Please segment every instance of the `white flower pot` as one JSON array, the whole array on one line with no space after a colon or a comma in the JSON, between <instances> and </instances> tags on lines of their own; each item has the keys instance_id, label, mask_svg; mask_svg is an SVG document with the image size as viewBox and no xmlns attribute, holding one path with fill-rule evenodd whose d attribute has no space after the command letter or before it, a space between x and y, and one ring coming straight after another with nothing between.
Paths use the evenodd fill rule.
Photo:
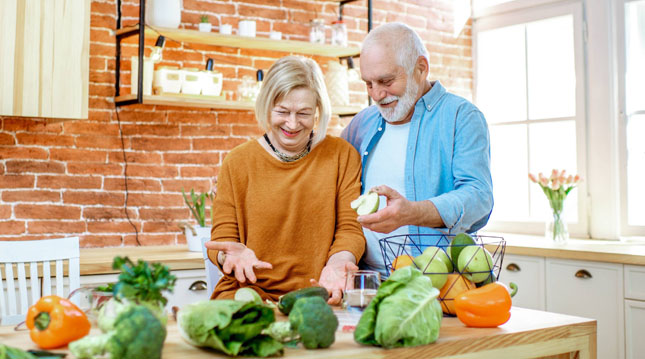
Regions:
<instances>
[{"instance_id":1,"label":"white flower pot","mask_svg":"<svg viewBox=\"0 0 645 359\"><path fill-rule=\"evenodd\" d=\"M211 32L212 28L212 24L210 23L200 23L198 24L199 28L199 31L202 32Z\"/></svg>"},{"instance_id":2,"label":"white flower pot","mask_svg":"<svg viewBox=\"0 0 645 359\"><path fill-rule=\"evenodd\" d=\"M185 234L188 246L188 251L193 251L202 252L202 238L210 239L211 233L211 227L202 227L198 226L194 227L196 234L195 236L191 229L187 225L185 228Z\"/></svg>"}]
</instances>

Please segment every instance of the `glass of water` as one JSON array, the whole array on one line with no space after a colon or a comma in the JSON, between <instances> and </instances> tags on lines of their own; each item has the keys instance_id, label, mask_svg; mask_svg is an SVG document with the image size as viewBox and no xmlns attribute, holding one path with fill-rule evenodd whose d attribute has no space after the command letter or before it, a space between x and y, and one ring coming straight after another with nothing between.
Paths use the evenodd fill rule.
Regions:
<instances>
[{"instance_id":1,"label":"glass of water","mask_svg":"<svg viewBox=\"0 0 645 359\"><path fill-rule=\"evenodd\" d=\"M344 294L343 304L346 309L362 311L376 295L380 282L380 272L369 270L348 271Z\"/></svg>"}]
</instances>

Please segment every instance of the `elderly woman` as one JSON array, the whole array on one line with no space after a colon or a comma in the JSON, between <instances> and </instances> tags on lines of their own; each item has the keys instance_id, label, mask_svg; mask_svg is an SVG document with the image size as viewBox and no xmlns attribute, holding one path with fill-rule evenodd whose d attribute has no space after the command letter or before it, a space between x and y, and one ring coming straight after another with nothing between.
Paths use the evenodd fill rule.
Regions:
<instances>
[{"instance_id":1,"label":"elderly woman","mask_svg":"<svg viewBox=\"0 0 645 359\"><path fill-rule=\"evenodd\" d=\"M365 249L365 238L349 203L360 194L360 157L354 148L341 138L325 135L330 115L330 105L321 70L313 60L302 57L290 56L277 60L268 72L258 96L255 116L265 135L234 148L224 159L218 178L218 186L211 240L206 245L211 260L225 273L212 294L212 298L232 298L239 287L251 287L265 299L276 300L285 293L313 285L322 285L330 294L329 304L339 304L347 271L355 268Z\"/></svg>"}]
</instances>

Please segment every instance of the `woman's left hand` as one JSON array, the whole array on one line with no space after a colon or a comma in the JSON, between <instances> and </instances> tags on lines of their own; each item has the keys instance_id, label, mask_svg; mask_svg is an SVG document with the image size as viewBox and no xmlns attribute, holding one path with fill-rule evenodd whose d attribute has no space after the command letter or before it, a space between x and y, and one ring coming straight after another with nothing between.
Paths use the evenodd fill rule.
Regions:
<instances>
[{"instance_id":1,"label":"woman's left hand","mask_svg":"<svg viewBox=\"0 0 645 359\"><path fill-rule=\"evenodd\" d=\"M312 285L324 287L329 292L330 296L327 304L334 305L339 305L341 302L347 276L347 273L352 270L358 270L354 257L350 252L340 252L331 256L328 261L326 266L322 270L321 275L319 280L311 279ZM351 256L350 259L347 255Z\"/></svg>"}]
</instances>

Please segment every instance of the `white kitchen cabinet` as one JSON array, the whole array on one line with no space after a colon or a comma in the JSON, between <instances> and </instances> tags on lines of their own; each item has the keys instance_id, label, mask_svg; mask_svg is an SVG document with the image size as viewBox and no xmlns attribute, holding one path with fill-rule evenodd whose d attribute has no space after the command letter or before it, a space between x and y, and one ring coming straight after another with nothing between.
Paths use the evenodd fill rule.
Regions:
<instances>
[{"instance_id":1,"label":"white kitchen cabinet","mask_svg":"<svg viewBox=\"0 0 645 359\"><path fill-rule=\"evenodd\" d=\"M546 258L546 311L597 319L597 358L620 359L625 357L623 278L623 265L617 264Z\"/></svg>"},{"instance_id":2,"label":"white kitchen cabinet","mask_svg":"<svg viewBox=\"0 0 645 359\"><path fill-rule=\"evenodd\" d=\"M643 358L645 354L645 341L642 340L645 338L645 266L624 265L625 305L625 332L626 358L631 359Z\"/></svg>"},{"instance_id":3,"label":"white kitchen cabinet","mask_svg":"<svg viewBox=\"0 0 645 359\"><path fill-rule=\"evenodd\" d=\"M500 281L507 284L513 282L518 285L518 293L512 298L513 306L539 310L545 310L545 258L541 257L536 257L506 254L504 257L503 263L499 277Z\"/></svg>"},{"instance_id":4,"label":"white kitchen cabinet","mask_svg":"<svg viewBox=\"0 0 645 359\"><path fill-rule=\"evenodd\" d=\"M210 294L206 288L206 275L204 269L192 269L190 270L175 270L171 272L177 277L173 293L165 293L164 295L168 300L166 307L169 311L174 305L180 308L193 302L210 298ZM101 285L105 285L112 282L116 282L118 278L118 274L105 274L101 275L85 275L81 276L80 281L81 287L92 287Z\"/></svg>"}]
</instances>

